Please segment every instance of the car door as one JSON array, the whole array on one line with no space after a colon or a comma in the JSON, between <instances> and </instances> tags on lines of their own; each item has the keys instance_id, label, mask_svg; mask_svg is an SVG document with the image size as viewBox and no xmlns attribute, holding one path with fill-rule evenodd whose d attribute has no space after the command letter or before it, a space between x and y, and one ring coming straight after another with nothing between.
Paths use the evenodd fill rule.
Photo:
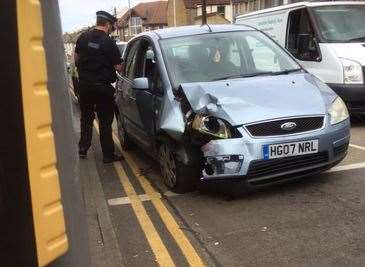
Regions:
<instances>
[{"instance_id":1,"label":"car door","mask_svg":"<svg viewBox=\"0 0 365 267\"><path fill-rule=\"evenodd\" d=\"M140 43L138 39L128 45L125 54L125 69L123 74L119 78L117 89L117 94L116 99L120 116L123 121L124 127L128 134L135 138L136 138L135 116L134 111L135 100L134 93L132 88L133 83L133 79L136 78L137 61L138 55L138 51Z\"/></svg>"},{"instance_id":2,"label":"car door","mask_svg":"<svg viewBox=\"0 0 365 267\"><path fill-rule=\"evenodd\" d=\"M321 46L318 42L318 36L309 12L307 8L295 9L289 13L286 46L288 50L299 62L306 70L323 80L328 80L327 77L332 77L335 70L332 69L333 64L331 64L330 57L326 55L326 51L321 50ZM308 45L305 45L305 49L300 49L302 43L308 43ZM302 40L309 39L305 42Z\"/></svg>"},{"instance_id":3,"label":"car door","mask_svg":"<svg viewBox=\"0 0 365 267\"><path fill-rule=\"evenodd\" d=\"M137 70L136 71L136 76L148 78L150 86L149 90L134 90L135 105L133 107L133 112L136 116L135 121L137 129L138 138L142 144L149 148L153 148L154 138L156 131L156 125L157 117L159 114L163 96L164 88L161 77L159 65L155 56L155 50L151 40L142 38L140 46Z\"/></svg>"}]
</instances>

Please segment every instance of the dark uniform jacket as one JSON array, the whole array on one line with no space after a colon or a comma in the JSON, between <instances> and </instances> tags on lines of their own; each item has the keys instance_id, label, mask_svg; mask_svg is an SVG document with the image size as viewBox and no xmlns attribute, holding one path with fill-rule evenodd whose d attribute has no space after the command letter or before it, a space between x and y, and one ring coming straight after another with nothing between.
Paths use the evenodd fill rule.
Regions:
<instances>
[{"instance_id":1,"label":"dark uniform jacket","mask_svg":"<svg viewBox=\"0 0 365 267\"><path fill-rule=\"evenodd\" d=\"M79 56L79 60L77 66L80 81L83 81L93 83L105 83L110 84L116 81L115 65L121 64L121 57L120 52L114 40L111 39L108 34L103 31L96 29L83 33L77 41L75 51Z\"/></svg>"}]
</instances>

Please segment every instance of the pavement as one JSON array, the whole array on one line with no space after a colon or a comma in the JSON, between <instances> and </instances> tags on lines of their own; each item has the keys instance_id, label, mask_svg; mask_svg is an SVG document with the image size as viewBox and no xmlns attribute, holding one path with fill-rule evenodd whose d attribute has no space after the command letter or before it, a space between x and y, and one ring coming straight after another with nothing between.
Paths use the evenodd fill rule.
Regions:
<instances>
[{"instance_id":1,"label":"pavement","mask_svg":"<svg viewBox=\"0 0 365 267\"><path fill-rule=\"evenodd\" d=\"M79 170L83 185L84 197L87 210L92 266L281 266L365 266L365 121L353 120L351 144L347 158L336 167L328 172L298 181L277 186L272 186L249 193L243 193L233 198L228 195L229 187L223 187L218 184L199 187L198 191L181 195L170 192L162 183L157 162L145 155L140 149L136 148L124 154L126 160L112 164L103 164L99 142L97 124L94 132L93 145L87 160L79 160ZM75 133L79 135L78 118L78 109L75 105ZM116 146L120 147L115 135ZM232 185L233 189L237 190L237 185Z\"/></svg>"}]
</instances>

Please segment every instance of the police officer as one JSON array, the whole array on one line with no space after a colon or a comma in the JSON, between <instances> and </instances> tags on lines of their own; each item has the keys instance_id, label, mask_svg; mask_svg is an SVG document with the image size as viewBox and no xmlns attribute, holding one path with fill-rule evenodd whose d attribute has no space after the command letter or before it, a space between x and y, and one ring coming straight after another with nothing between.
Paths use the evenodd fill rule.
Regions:
<instances>
[{"instance_id":1,"label":"police officer","mask_svg":"<svg viewBox=\"0 0 365 267\"><path fill-rule=\"evenodd\" d=\"M116 81L116 71L121 72L122 68L121 56L116 44L109 36L115 30L114 26L117 20L114 16L104 11L97 11L96 27L91 30L84 33L79 37L76 43L75 54L75 60L79 76L79 85L80 91L79 100L81 112L81 137L79 143L79 154L80 158L87 158L87 152L91 145L93 121L95 120L95 111L99 120L100 139L103 155L103 163L109 163L121 160L121 156L115 154L112 136L112 124L114 117L114 95L115 89L111 84Z\"/></svg>"}]
</instances>

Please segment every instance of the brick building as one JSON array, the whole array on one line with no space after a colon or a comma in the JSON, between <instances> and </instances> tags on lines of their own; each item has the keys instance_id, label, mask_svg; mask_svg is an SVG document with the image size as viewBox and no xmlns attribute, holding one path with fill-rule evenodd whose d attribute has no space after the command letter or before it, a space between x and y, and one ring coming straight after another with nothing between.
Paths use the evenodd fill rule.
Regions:
<instances>
[{"instance_id":1,"label":"brick building","mask_svg":"<svg viewBox=\"0 0 365 267\"><path fill-rule=\"evenodd\" d=\"M207 21L209 24L228 23L233 23L236 16L261 9L268 8L290 3L298 2L298 0L206 0ZM202 0L168 0L167 16L168 26L170 27L196 24L200 24L202 20Z\"/></svg>"}]
</instances>

